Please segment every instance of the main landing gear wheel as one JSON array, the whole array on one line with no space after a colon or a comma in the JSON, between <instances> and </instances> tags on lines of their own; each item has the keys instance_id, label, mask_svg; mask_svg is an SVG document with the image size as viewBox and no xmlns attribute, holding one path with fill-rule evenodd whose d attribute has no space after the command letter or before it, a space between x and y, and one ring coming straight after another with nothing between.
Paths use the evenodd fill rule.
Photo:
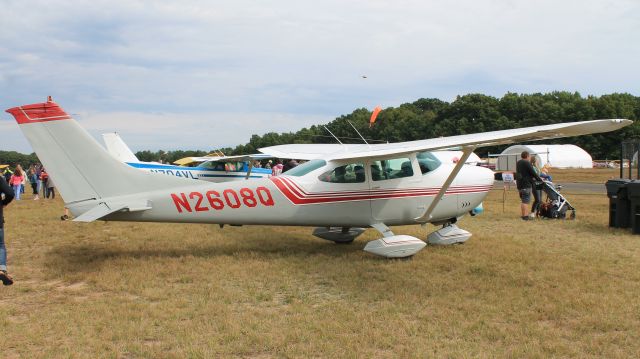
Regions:
<instances>
[{"instance_id":1,"label":"main landing gear wheel","mask_svg":"<svg viewBox=\"0 0 640 359\"><path fill-rule=\"evenodd\" d=\"M382 238L368 242L364 248L365 251L388 258L410 258L425 247L426 243L419 239L408 235L395 235L384 223L377 223L370 225L380 232L383 236Z\"/></svg>"},{"instance_id":2,"label":"main landing gear wheel","mask_svg":"<svg viewBox=\"0 0 640 359\"><path fill-rule=\"evenodd\" d=\"M460 229L457 225L453 224L449 224L434 232L430 233L427 237L427 242L432 245L442 245L461 244L465 242L470 238L472 234L466 230Z\"/></svg>"},{"instance_id":3,"label":"main landing gear wheel","mask_svg":"<svg viewBox=\"0 0 640 359\"><path fill-rule=\"evenodd\" d=\"M327 240L332 241L337 244L349 244L353 243L355 239L365 231L365 228L343 227L320 227L313 230L313 235L319 238Z\"/></svg>"}]
</instances>

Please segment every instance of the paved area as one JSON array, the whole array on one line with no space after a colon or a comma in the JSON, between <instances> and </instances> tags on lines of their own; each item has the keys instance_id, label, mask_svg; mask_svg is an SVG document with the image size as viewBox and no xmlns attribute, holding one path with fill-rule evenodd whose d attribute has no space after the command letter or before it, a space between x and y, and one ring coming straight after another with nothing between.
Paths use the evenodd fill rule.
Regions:
<instances>
[{"instance_id":1,"label":"paved area","mask_svg":"<svg viewBox=\"0 0 640 359\"><path fill-rule=\"evenodd\" d=\"M590 183L555 183L562 185L562 192L586 192L601 193L606 195L606 189L604 184ZM502 181L494 181L494 189L502 189L504 185ZM515 190L515 184L511 184L511 188Z\"/></svg>"}]
</instances>

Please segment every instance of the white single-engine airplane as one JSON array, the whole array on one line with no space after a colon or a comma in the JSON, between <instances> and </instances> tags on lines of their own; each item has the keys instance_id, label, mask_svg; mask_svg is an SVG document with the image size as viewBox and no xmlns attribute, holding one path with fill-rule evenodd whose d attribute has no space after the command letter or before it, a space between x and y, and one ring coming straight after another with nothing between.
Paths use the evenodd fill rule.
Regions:
<instances>
[{"instance_id":1,"label":"white single-engine airplane","mask_svg":"<svg viewBox=\"0 0 640 359\"><path fill-rule=\"evenodd\" d=\"M387 226L430 223L445 226L426 237L433 244L464 243L472 234L455 226L456 220L481 203L491 188L494 180L492 171L481 167L464 165L472 150L479 147L612 131L631 124L630 120L612 119L556 124L389 144L361 145L287 145L270 147L262 151L278 157L305 159L309 161L277 177L220 183L184 180L170 176L160 176L137 170L113 158L59 106L50 99L46 102L12 108L6 111L13 115L41 161L55 182L67 206L76 217L76 221L88 222L96 220L118 221L209 223L239 225L287 225L320 227L313 232L316 236L336 242L351 242L368 227L374 227L383 237L368 243L363 250L387 257L407 257L415 254L427 244L421 240L407 235L395 235ZM441 163L430 151L454 147L462 148L464 154L456 164Z\"/></svg>"},{"instance_id":2,"label":"white single-engine airplane","mask_svg":"<svg viewBox=\"0 0 640 359\"><path fill-rule=\"evenodd\" d=\"M253 161L257 159L262 159L271 158L271 156L260 154L232 156L221 156L189 157L190 163L198 163L198 165L189 167L158 163L140 161L117 133L106 133L102 135L107 150L114 158L127 164L132 167L149 172L167 175L185 179L198 179L213 182L222 182L253 178L267 178L271 176L272 171L269 169L253 167Z\"/></svg>"}]
</instances>

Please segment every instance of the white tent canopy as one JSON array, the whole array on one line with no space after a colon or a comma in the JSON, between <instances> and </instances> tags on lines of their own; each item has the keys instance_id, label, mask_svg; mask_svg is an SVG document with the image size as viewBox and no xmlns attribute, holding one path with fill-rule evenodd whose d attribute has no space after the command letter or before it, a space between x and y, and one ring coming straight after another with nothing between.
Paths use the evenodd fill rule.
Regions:
<instances>
[{"instance_id":1,"label":"white tent canopy","mask_svg":"<svg viewBox=\"0 0 640 359\"><path fill-rule=\"evenodd\" d=\"M526 151L537 156L538 163L540 167L548 164L552 167L557 168L592 168L593 164L592 157L584 150L578 146L569 144L559 145L517 145L511 146L504 150L498 157L496 168L497 171L515 171L516 162L520 159L521 152Z\"/></svg>"}]
</instances>

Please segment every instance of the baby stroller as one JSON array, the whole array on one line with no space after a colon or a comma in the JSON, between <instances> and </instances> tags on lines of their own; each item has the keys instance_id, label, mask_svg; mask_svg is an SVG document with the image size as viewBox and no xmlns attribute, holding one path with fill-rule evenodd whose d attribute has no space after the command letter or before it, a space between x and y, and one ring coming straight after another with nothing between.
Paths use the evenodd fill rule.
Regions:
<instances>
[{"instance_id":1,"label":"baby stroller","mask_svg":"<svg viewBox=\"0 0 640 359\"><path fill-rule=\"evenodd\" d=\"M566 219L568 211L571 211L569 215L569 219L575 219L576 214L575 209L560 192L561 186L556 186L551 182L543 181L540 185L542 190L546 195L546 200L542 202L539 209L538 216L542 218L559 219Z\"/></svg>"}]
</instances>

